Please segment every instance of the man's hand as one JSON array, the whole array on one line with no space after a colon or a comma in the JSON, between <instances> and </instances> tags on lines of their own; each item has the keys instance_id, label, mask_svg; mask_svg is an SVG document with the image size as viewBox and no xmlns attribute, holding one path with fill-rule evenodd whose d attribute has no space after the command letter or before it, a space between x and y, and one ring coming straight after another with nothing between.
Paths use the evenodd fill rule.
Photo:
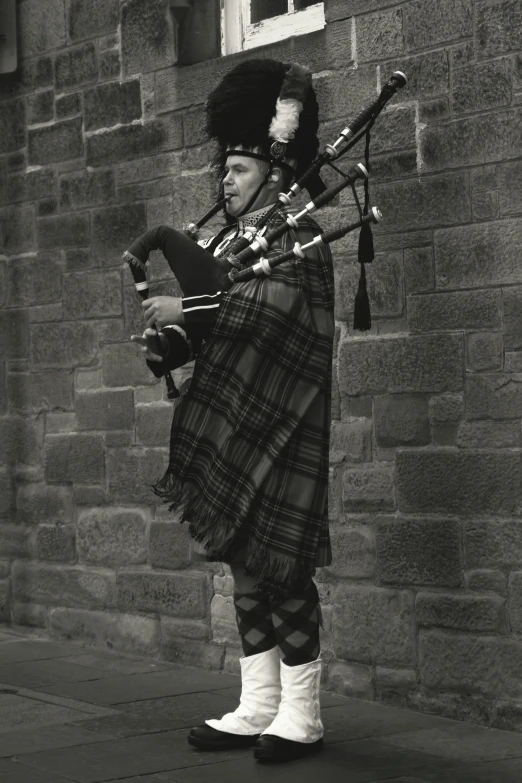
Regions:
<instances>
[{"instance_id":1,"label":"man's hand","mask_svg":"<svg viewBox=\"0 0 522 783\"><path fill-rule=\"evenodd\" d=\"M184 323L184 316L181 302L181 298L166 296L156 296L142 301L142 306L146 320L146 325L149 329L153 327L160 329L167 325L177 325L182 326Z\"/></svg>"},{"instance_id":2,"label":"man's hand","mask_svg":"<svg viewBox=\"0 0 522 783\"><path fill-rule=\"evenodd\" d=\"M158 355L158 350L157 339L159 338L162 348L162 352L165 356L168 346L168 342L166 337L163 333L158 333L155 329L147 328L142 336L136 335L132 335L130 339L134 342L141 346L141 352L143 353L146 360L156 362L161 362L163 358L162 356Z\"/></svg>"}]
</instances>

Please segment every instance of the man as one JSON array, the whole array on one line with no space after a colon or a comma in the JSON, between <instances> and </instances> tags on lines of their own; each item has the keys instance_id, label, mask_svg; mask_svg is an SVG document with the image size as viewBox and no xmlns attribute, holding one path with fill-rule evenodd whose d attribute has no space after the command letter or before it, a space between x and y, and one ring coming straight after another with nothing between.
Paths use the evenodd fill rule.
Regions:
<instances>
[{"instance_id":1,"label":"man","mask_svg":"<svg viewBox=\"0 0 522 783\"><path fill-rule=\"evenodd\" d=\"M241 659L242 691L239 708L218 720L212 718L190 732L189 743L202 749L229 749L255 745L254 758L269 761L294 759L321 750L323 730L319 701L321 667L319 638L320 610L317 589L312 579L316 567L331 563L327 508L332 346L334 334L332 261L328 248L316 249L305 257L276 266L270 276L236 284L227 291L199 297L152 297L143 303L147 327L143 337L133 336L151 366L163 359L166 366L176 367L174 357L169 357L169 329L184 330L188 339L201 344L190 385L176 406L172 428L169 468L155 491L175 508L181 506L195 544L194 556L230 564L235 584L234 600L244 655ZM217 141L228 215L236 220L206 246L212 253L222 253L236 236L258 220L290 182L308 168L317 153L318 109L309 74L304 69L270 60L244 61L225 76L207 102L209 136ZM320 230L310 219L288 232L264 255L271 256L311 240ZM280 211L268 222L268 232L286 218ZM155 347L156 328L161 328L162 358Z\"/></svg>"}]
</instances>

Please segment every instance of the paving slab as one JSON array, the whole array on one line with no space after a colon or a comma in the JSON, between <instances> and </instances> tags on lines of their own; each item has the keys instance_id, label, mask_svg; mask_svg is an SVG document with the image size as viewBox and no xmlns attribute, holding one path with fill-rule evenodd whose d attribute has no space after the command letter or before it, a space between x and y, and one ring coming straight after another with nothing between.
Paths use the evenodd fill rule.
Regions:
<instances>
[{"instance_id":1,"label":"paving slab","mask_svg":"<svg viewBox=\"0 0 522 783\"><path fill-rule=\"evenodd\" d=\"M28 753L94 743L114 739L114 735L101 733L74 726L54 725L34 726L2 733L0 737L0 758L15 756Z\"/></svg>"},{"instance_id":2,"label":"paving slab","mask_svg":"<svg viewBox=\"0 0 522 783\"><path fill-rule=\"evenodd\" d=\"M60 658L51 658L53 659L27 661L0 665L0 682L22 687L31 688L63 682L74 682L94 680L100 680L111 675L105 670L86 667L67 662Z\"/></svg>"},{"instance_id":3,"label":"paving slab","mask_svg":"<svg viewBox=\"0 0 522 783\"><path fill-rule=\"evenodd\" d=\"M172 695L218 689L237 684L238 676L177 667L168 671L131 675L117 676L101 681L78 683L67 683L39 688L39 691L63 696L102 705L112 705Z\"/></svg>"},{"instance_id":4,"label":"paving slab","mask_svg":"<svg viewBox=\"0 0 522 783\"><path fill-rule=\"evenodd\" d=\"M423 752L450 759L473 763L500 760L511 758L522 758L522 734L485 728L458 723L452 725L429 728L414 732L396 733L383 739L387 744L410 750Z\"/></svg>"},{"instance_id":5,"label":"paving slab","mask_svg":"<svg viewBox=\"0 0 522 783\"><path fill-rule=\"evenodd\" d=\"M9 643L4 643L0 644L0 664L11 663L34 660L41 660L69 656L74 655L75 651L82 649L72 644L60 643L44 640L38 640L28 639Z\"/></svg>"},{"instance_id":6,"label":"paving slab","mask_svg":"<svg viewBox=\"0 0 522 783\"><path fill-rule=\"evenodd\" d=\"M84 652L80 650L78 654L60 660L80 666L84 666L96 669L101 669L116 674L122 675L143 673L168 670L176 667L174 664L157 660L134 658L111 652L100 651Z\"/></svg>"},{"instance_id":7,"label":"paving slab","mask_svg":"<svg viewBox=\"0 0 522 783\"><path fill-rule=\"evenodd\" d=\"M120 737L124 737L184 728L188 729L203 722L206 718L219 717L236 708L238 701L232 697L216 695L211 691L135 702L119 705L123 711L116 715L101 718L76 720L74 724L97 731L107 732Z\"/></svg>"},{"instance_id":8,"label":"paving slab","mask_svg":"<svg viewBox=\"0 0 522 783\"><path fill-rule=\"evenodd\" d=\"M261 764L255 761L252 756L207 767L194 767L165 772L161 775L172 783L213 783L217 780L229 783L283 783L314 783L326 779L332 783L373 783L384 780L395 780L401 775L411 775L429 765L439 765L439 769L448 771L451 767L445 760L425 754L404 752L389 748L381 749L377 742L327 744L320 754L294 762L282 764ZM452 783L452 778L447 778L446 783Z\"/></svg>"},{"instance_id":9,"label":"paving slab","mask_svg":"<svg viewBox=\"0 0 522 783\"><path fill-rule=\"evenodd\" d=\"M33 769L19 763L15 760L0 760L0 779L1 783L70 783L69 779L56 775L55 773L44 770Z\"/></svg>"},{"instance_id":10,"label":"paving slab","mask_svg":"<svg viewBox=\"0 0 522 783\"><path fill-rule=\"evenodd\" d=\"M522 761L519 759L512 759L507 761L493 762L477 765L460 765L451 770L451 777L446 777L436 770L425 770L420 777L420 783L520 783L522 780Z\"/></svg>"},{"instance_id":11,"label":"paving slab","mask_svg":"<svg viewBox=\"0 0 522 783\"><path fill-rule=\"evenodd\" d=\"M18 756L20 762L29 766L50 771L79 783L99 783L129 777L167 771L200 765L211 765L231 759L236 759L252 755L249 750L243 751L203 752L194 750L187 744L186 731L165 732L104 742L71 748L34 753Z\"/></svg>"},{"instance_id":12,"label":"paving slab","mask_svg":"<svg viewBox=\"0 0 522 783\"><path fill-rule=\"evenodd\" d=\"M4 693L0 692L0 747L3 741L1 737L5 731L9 731L18 726L23 727L64 723L81 719L86 714L77 710L22 696L16 693Z\"/></svg>"},{"instance_id":13,"label":"paving slab","mask_svg":"<svg viewBox=\"0 0 522 783\"><path fill-rule=\"evenodd\" d=\"M96 716L102 716L115 714L117 710L111 707L93 704L52 694L45 693L39 690L34 690L13 686L8 686L0 682L0 691L6 693L15 693L19 696L31 699L37 702L52 704Z\"/></svg>"}]
</instances>

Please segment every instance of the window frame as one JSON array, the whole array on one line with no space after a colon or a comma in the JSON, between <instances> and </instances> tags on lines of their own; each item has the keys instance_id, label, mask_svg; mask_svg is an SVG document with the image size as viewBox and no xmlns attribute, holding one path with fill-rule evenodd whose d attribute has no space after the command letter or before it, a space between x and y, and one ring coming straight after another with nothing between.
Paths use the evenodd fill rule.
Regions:
<instances>
[{"instance_id":1,"label":"window frame","mask_svg":"<svg viewBox=\"0 0 522 783\"><path fill-rule=\"evenodd\" d=\"M278 42L290 37L323 30L326 24L324 2L318 2L301 10L295 10L295 0L288 0L289 12L253 24L249 22L251 0L222 0L221 11L221 50L222 56L263 46Z\"/></svg>"}]
</instances>

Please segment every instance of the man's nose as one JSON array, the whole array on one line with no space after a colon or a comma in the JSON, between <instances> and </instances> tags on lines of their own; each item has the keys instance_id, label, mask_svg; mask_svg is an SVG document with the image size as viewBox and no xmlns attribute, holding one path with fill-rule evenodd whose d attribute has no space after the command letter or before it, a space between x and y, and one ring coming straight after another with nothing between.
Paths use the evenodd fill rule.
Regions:
<instances>
[{"instance_id":1,"label":"man's nose","mask_svg":"<svg viewBox=\"0 0 522 783\"><path fill-rule=\"evenodd\" d=\"M223 181L224 186L225 185L228 185L233 184L233 179L231 175L231 173L230 171L225 174Z\"/></svg>"}]
</instances>

